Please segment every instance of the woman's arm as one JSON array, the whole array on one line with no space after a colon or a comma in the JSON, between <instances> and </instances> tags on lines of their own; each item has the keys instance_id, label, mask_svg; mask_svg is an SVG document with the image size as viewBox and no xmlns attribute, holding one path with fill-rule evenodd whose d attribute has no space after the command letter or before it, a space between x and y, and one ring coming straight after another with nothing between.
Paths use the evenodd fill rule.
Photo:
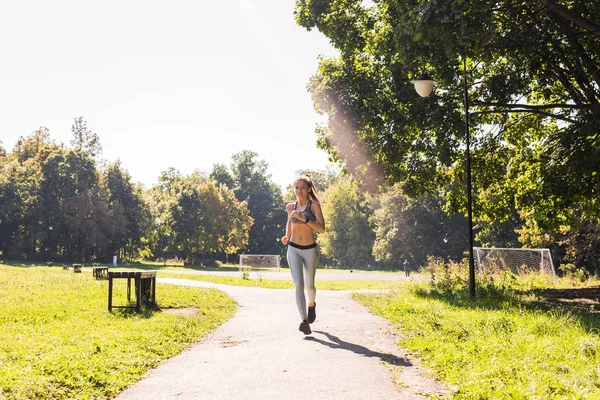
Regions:
<instances>
[{"instance_id":1,"label":"woman's arm","mask_svg":"<svg viewBox=\"0 0 600 400\"><path fill-rule=\"evenodd\" d=\"M319 233L323 233L325 230L325 221L322 212L320 204L313 202L311 208L311 210L315 216L315 221L308 221L307 224L310 228L318 232Z\"/></svg>"},{"instance_id":2,"label":"woman's arm","mask_svg":"<svg viewBox=\"0 0 600 400\"><path fill-rule=\"evenodd\" d=\"M287 216L286 230L285 237L284 235L281 239L282 243L285 245L287 244L291 235L291 229L292 231L290 216L290 211L292 207L292 203L289 203L286 207L286 209L288 217Z\"/></svg>"}]
</instances>

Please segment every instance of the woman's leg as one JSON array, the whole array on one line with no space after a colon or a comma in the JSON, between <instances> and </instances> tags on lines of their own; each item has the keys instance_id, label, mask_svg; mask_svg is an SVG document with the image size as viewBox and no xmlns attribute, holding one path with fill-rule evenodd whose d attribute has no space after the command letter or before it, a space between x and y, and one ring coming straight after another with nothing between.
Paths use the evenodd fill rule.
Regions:
<instances>
[{"instance_id":1,"label":"woman's leg","mask_svg":"<svg viewBox=\"0 0 600 400\"><path fill-rule=\"evenodd\" d=\"M311 249L303 250L306 253L303 253L304 257L304 271L305 281L308 297L309 304L314 304L316 296L315 278L317 265L318 261L318 252L316 247Z\"/></svg>"},{"instance_id":2,"label":"woman's leg","mask_svg":"<svg viewBox=\"0 0 600 400\"><path fill-rule=\"evenodd\" d=\"M303 269L304 261L301 256L301 250L288 245L287 256L288 263L295 287L297 307L301 317L303 320L307 318L307 311L306 300L304 292L304 282Z\"/></svg>"}]
</instances>

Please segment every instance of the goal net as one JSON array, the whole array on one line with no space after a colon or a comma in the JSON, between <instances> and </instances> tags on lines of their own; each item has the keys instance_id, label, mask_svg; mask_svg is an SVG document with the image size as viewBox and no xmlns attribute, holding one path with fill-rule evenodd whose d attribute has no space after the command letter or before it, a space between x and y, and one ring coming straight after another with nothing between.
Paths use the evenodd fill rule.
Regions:
<instances>
[{"instance_id":1,"label":"goal net","mask_svg":"<svg viewBox=\"0 0 600 400\"><path fill-rule=\"evenodd\" d=\"M486 248L474 247L474 259L480 273L498 270L510 270L516 274L521 274L535 272L542 274L550 274L555 278L555 270L549 249L517 248Z\"/></svg>"},{"instance_id":2,"label":"goal net","mask_svg":"<svg viewBox=\"0 0 600 400\"><path fill-rule=\"evenodd\" d=\"M244 268L276 268L278 272L280 269L280 255L268 255L246 254L241 254L239 260L239 269L241 270Z\"/></svg>"}]
</instances>

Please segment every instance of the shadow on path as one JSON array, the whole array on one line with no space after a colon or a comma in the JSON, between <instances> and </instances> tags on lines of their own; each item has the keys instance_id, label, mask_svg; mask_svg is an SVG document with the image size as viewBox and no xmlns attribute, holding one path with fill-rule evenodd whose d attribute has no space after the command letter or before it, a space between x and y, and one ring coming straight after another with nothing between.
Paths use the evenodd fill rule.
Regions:
<instances>
[{"instance_id":1,"label":"shadow on path","mask_svg":"<svg viewBox=\"0 0 600 400\"><path fill-rule=\"evenodd\" d=\"M327 332L321 331L313 331L313 333L317 333L325 335L330 341L323 340L310 336L305 336L305 340L313 341L334 349L339 349L348 350L360 355L363 355L369 357L376 357L383 361L396 366L408 367L413 365L406 359L396 356L392 354L373 351L363 346L348 342L342 340L336 336L332 335Z\"/></svg>"}]
</instances>

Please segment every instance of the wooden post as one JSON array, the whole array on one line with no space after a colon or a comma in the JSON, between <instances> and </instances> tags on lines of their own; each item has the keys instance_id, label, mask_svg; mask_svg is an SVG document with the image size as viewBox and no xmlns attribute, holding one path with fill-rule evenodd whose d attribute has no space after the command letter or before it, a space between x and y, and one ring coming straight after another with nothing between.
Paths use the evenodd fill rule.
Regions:
<instances>
[{"instance_id":1,"label":"wooden post","mask_svg":"<svg viewBox=\"0 0 600 400\"><path fill-rule=\"evenodd\" d=\"M141 303L142 299L142 283L141 285L142 280L139 276L135 278L136 292L137 296L136 297L136 312L139 312L140 310Z\"/></svg>"},{"instance_id":2,"label":"wooden post","mask_svg":"<svg viewBox=\"0 0 600 400\"><path fill-rule=\"evenodd\" d=\"M112 310L112 297L113 285L113 281L112 277L109 277L108 296L108 311L111 312Z\"/></svg>"}]
</instances>

